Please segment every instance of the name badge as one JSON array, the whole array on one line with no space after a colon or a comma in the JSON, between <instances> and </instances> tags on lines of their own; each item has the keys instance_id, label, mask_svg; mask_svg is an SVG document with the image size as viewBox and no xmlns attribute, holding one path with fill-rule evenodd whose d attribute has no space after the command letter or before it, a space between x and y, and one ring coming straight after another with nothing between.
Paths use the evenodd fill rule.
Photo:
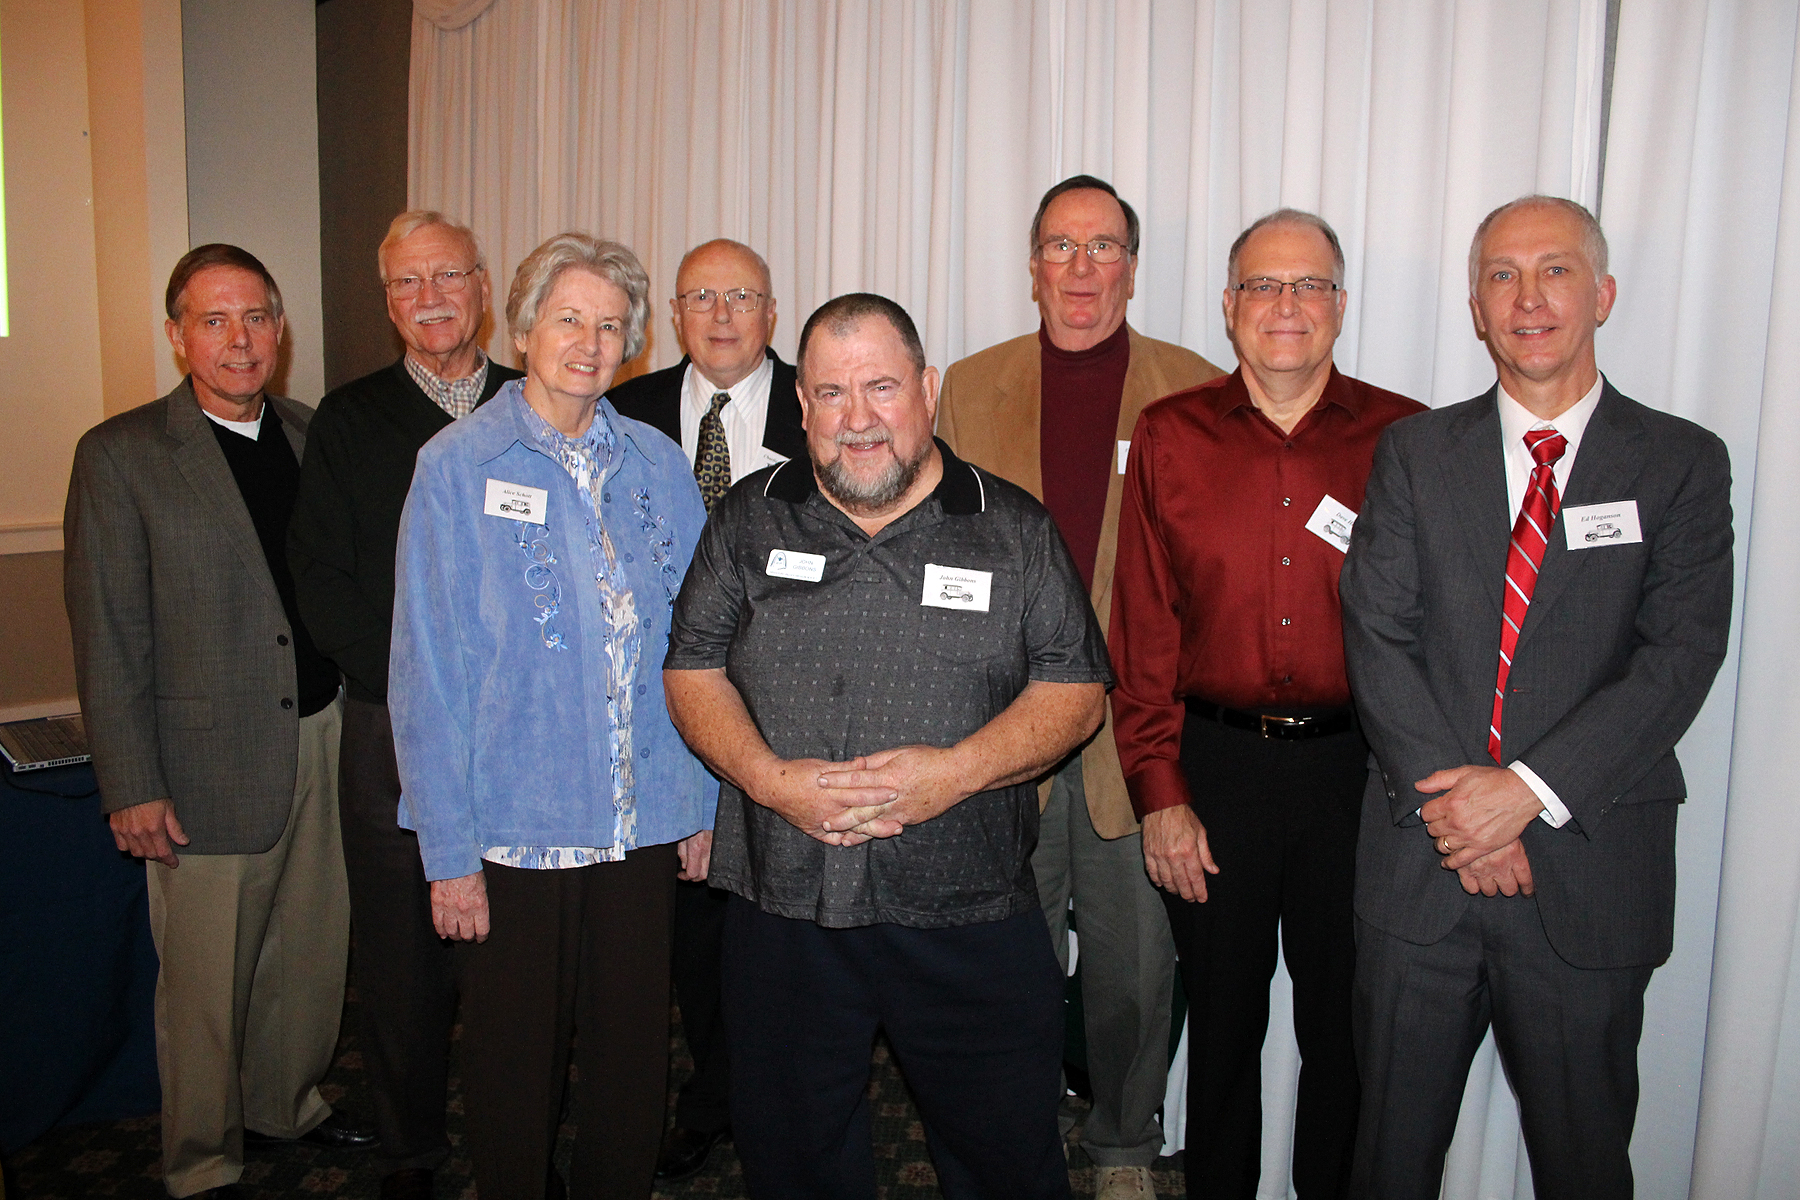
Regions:
<instances>
[{"instance_id":1,"label":"name badge","mask_svg":"<svg viewBox=\"0 0 1800 1200\"><path fill-rule=\"evenodd\" d=\"M766 566L766 574L773 577L809 582L821 581L826 560L823 555L777 549L771 549Z\"/></svg>"},{"instance_id":2,"label":"name badge","mask_svg":"<svg viewBox=\"0 0 1800 1200\"><path fill-rule=\"evenodd\" d=\"M1121 475L1125 474L1128 460L1129 450L1131 444L1129 440L1121 440L1116 443L1117 447L1117 473Z\"/></svg>"},{"instance_id":3,"label":"name badge","mask_svg":"<svg viewBox=\"0 0 1800 1200\"><path fill-rule=\"evenodd\" d=\"M963 611L988 612L992 577L991 572L928 563L925 568L922 605Z\"/></svg>"},{"instance_id":4,"label":"name badge","mask_svg":"<svg viewBox=\"0 0 1800 1200\"><path fill-rule=\"evenodd\" d=\"M1578 550L1605 546L1642 543L1642 537L1638 509L1634 499L1605 503L1563 507L1561 513L1564 524L1567 550Z\"/></svg>"},{"instance_id":5,"label":"name badge","mask_svg":"<svg viewBox=\"0 0 1800 1200\"><path fill-rule=\"evenodd\" d=\"M485 514L523 522L544 524L547 505L547 490L490 478L486 482Z\"/></svg>"},{"instance_id":6,"label":"name badge","mask_svg":"<svg viewBox=\"0 0 1800 1200\"><path fill-rule=\"evenodd\" d=\"M1347 552L1357 513L1327 494L1321 500L1305 524L1305 528L1341 552Z\"/></svg>"}]
</instances>

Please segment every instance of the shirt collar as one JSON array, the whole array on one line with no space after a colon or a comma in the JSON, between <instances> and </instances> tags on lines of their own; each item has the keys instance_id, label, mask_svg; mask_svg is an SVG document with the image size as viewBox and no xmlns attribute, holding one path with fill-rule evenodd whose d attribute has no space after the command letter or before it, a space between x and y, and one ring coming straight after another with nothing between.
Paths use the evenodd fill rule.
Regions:
<instances>
[{"instance_id":1,"label":"shirt collar","mask_svg":"<svg viewBox=\"0 0 1800 1200\"><path fill-rule=\"evenodd\" d=\"M729 389L716 388L688 357L683 378L684 388L690 403L698 402L700 411L704 412L709 407L712 396L723 389L731 396L732 404L760 394L766 395L772 383L773 361L766 347L763 359L754 370Z\"/></svg>"},{"instance_id":2,"label":"shirt collar","mask_svg":"<svg viewBox=\"0 0 1800 1200\"><path fill-rule=\"evenodd\" d=\"M1496 385L1503 442L1509 449L1521 443L1526 433L1535 429L1553 428L1563 435L1567 443L1564 454L1572 459L1603 392L1605 380L1603 375L1598 375L1594 384L1581 400L1552 421L1541 420L1521 403L1509 395L1503 386Z\"/></svg>"},{"instance_id":3,"label":"shirt collar","mask_svg":"<svg viewBox=\"0 0 1800 1200\"><path fill-rule=\"evenodd\" d=\"M1243 377L1243 369L1241 365L1216 385L1200 385L1209 389L1208 402L1215 424L1240 407L1255 412L1255 406ZM1346 377L1333 364L1320 398L1301 421L1306 422L1321 406L1333 406L1343 409L1353 421L1360 419L1365 409L1364 400Z\"/></svg>"},{"instance_id":4,"label":"shirt collar","mask_svg":"<svg viewBox=\"0 0 1800 1200\"><path fill-rule=\"evenodd\" d=\"M479 424L479 432L474 443L478 461L485 462L505 452L515 442L539 453L545 453L537 438L533 421L542 421L523 396L524 379L512 379L503 384L493 398L473 415L478 417L493 409L494 416ZM648 425L622 417L607 398L603 397L596 406L595 421L605 420L619 440L621 447L628 445L641 457L652 458L638 440L646 432L659 436Z\"/></svg>"},{"instance_id":5,"label":"shirt collar","mask_svg":"<svg viewBox=\"0 0 1800 1200\"><path fill-rule=\"evenodd\" d=\"M921 504L936 498L946 515L974 515L985 511L985 486L975 468L957 457L942 440L933 438L942 458L943 474L937 487ZM765 484L765 496L797 505L806 503L819 489L809 456L790 459L776 468Z\"/></svg>"}]
</instances>

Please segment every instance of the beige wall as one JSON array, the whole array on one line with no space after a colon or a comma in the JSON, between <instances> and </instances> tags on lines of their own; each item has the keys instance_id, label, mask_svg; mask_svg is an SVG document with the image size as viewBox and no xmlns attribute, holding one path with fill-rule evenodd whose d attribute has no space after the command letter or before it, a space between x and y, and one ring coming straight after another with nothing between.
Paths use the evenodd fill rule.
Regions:
<instances>
[{"instance_id":1,"label":"beige wall","mask_svg":"<svg viewBox=\"0 0 1800 1200\"><path fill-rule=\"evenodd\" d=\"M188 216L191 243L228 242L247 248L264 262L282 289L288 328L284 368L273 388L315 406L325 390L320 289L319 183L316 86L315 0L184 0L181 6L186 77Z\"/></svg>"},{"instance_id":2,"label":"beige wall","mask_svg":"<svg viewBox=\"0 0 1800 1200\"><path fill-rule=\"evenodd\" d=\"M61 0L0 0L0 78L3 100L10 336L0 339L0 424L8 448L6 470L0 473L0 550L59 550L60 519L73 447L80 434L102 417L102 378L88 125L87 62L83 6ZM16 610L0 618L10 628L19 617Z\"/></svg>"},{"instance_id":3,"label":"beige wall","mask_svg":"<svg viewBox=\"0 0 1800 1200\"><path fill-rule=\"evenodd\" d=\"M74 679L69 628L63 610L61 584L62 556L60 551L0 556L0 613L7 614L7 636L0 637L0 721L74 711ZM15 636L26 623L30 626L30 637ZM14 623L22 614L30 614L28 621Z\"/></svg>"}]
</instances>

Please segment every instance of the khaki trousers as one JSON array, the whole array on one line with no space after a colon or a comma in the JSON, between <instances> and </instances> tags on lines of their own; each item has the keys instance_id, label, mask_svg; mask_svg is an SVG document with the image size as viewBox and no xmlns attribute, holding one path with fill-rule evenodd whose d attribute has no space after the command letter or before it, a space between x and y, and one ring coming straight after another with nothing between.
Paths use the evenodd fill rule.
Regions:
<instances>
[{"instance_id":1,"label":"khaki trousers","mask_svg":"<svg viewBox=\"0 0 1800 1200\"><path fill-rule=\"evenodd\" d=\"M161 1124L165 1186L174 1198L238 1182L243 1170L243 1128L283 1138L300 1136L331 1114L317 1087L332 1061L343 1004L350 919L336 795L341 701L301 720L294 800L288 823L276 845L261 855L181 855L178 869L147 863L152 934L161 960L155 1000L155 1034L163 1096Z\"/></svg>"}]
</instances>

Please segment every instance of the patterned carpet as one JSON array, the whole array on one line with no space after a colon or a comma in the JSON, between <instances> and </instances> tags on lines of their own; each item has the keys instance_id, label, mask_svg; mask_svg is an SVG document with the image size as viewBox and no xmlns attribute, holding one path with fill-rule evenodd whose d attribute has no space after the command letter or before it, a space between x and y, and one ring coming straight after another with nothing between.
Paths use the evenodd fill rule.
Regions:
<instances>
[{"instance_id":1,"label":"patterned carpet","mask_svg":"<svg viewBox=\"0 0 1800 1200\"><path fill-rule=\"evenodd\" d=\"M132 1200L162 1200L158 1118L153 1116L56 1130L5 1159L5 1200L79 1200L101 1196ZM917 1114L885 1046L877 1044L873 1056L871 1088L880 1200L932 1200L940 1195ZM321 1196L377 1200L380 1182L370 1156L295 1144L250 1151L242 1184L250 1200L278 1197ZM372 1109L356 1036L355 998L348 1002L337 1057L322 1090L329 1103L365 1117ZM735 1153L728 1143L716 1149L702 1174L655 1192L658 1200L744 1197L742 1173ZM476 1200L468 1159L461 1152L462 1117L459 1084L453 1074L449 1107L452 1156L435 1180L437 1200ZM1075 1196L1092 1196L1093 1170L1082 1150L1070 1145L1070 1174ZM1159 1196L1184 1195L1184 1181L1172 1160L1160 1160L1154 1175ZM675 1086L693 1069L678 1028L672 1032L673 1082ZM566 1171L571 1128L565 1124L558 1162ZM1077 1119L1085 1106L1070 1101Z\"/></svg>"}]
</instances>

